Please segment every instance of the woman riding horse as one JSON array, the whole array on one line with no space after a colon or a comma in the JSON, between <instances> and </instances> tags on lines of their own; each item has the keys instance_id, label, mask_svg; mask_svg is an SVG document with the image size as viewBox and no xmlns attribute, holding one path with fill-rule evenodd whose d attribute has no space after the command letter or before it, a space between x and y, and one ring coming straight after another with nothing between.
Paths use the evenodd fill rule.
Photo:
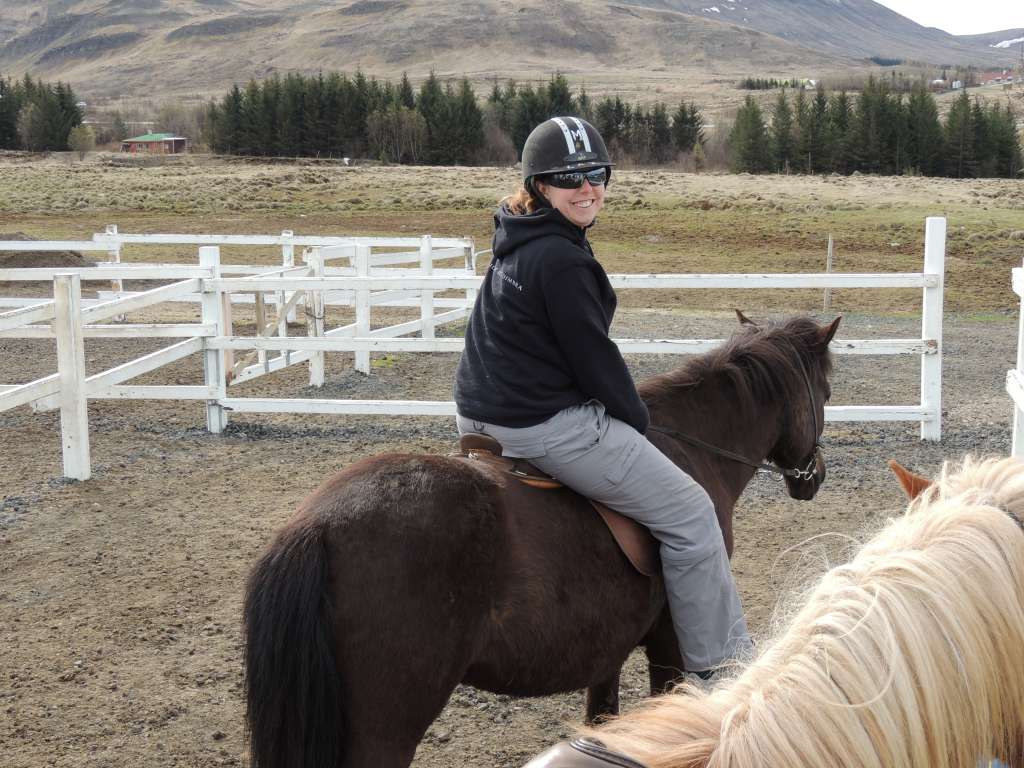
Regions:
<instances>
[{"instance_id":1,"label":"woman riding horse","mask_svg":"<svg viewBox=\"0 0 1024 768\"><path fill-rule=\"evenodd\" d=\"M592 125L576 117L555 117L537 126L526 140L522 160L523 188L505 200L496 214L492 262L470 318L455 388L459 432L488 434L502 444L505 456L524 458L584 496L594 499L646 526L659 541L662 569L672 620L686 670L705 678L727 659L747 655L751 645L714 506L706 490L645 438L649 417L618 348L608 336L617 298L586 237L603 205L612 165L603 139Z\"/></svg>"}]
</instances>

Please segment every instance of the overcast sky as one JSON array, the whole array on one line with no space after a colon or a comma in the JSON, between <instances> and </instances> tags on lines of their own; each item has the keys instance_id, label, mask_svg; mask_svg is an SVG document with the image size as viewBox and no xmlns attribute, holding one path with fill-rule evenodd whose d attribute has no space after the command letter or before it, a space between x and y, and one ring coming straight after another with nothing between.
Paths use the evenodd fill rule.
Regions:
<instances>
[{"instance_id":1,"label":"overcast sky","mask_svg":"<svg viewBox=\"0 0 1024 768\"><path fill-rule=\"evenodd\" d=\"M1003 30L1024 28L1024 0L875 0L881 4L888 7L922 25L940 28L952 34L973 34Z\"/></svg>"}]
</instances>

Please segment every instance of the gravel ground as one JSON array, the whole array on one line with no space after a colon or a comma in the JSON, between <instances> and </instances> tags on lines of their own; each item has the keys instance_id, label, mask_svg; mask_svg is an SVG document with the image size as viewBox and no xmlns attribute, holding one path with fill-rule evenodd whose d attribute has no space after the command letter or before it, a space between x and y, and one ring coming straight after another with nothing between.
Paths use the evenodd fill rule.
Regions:
<instances>
[{"instance_id":1,"label":"gravel ground","mask_svg":"<svg viewBox=\"0 0 1024 768\"><path fill-rule=\"evenodd\" d=\"M201 404L102 401L89 404L94 478L81 484L61 480L58 416L21 409L0 414L0 645L0 762L11 768L46 766L196 766L245 764L242 717L240 608L244 579L254 558L300 500L330 472L371 453L400 450L447 451L456 435L449 419L237 415L223 437L206 434ZM1011 404L1003 390L1004 372L1015 363L1016 321L1010 316L949 316L945 322L944 439L940 444L919 442L916 424L828 424L825 435L828 480L814 502L793 502L776 479L757 475L737 506L735 569L752 628L764 637L785 617L792 594L903 506L899 490L883 464L891 456L925 474L965 452L1005 454L1010 446ZM460 687L425 739L414 766L515 766L577 725L582 711L581 693L520 701ZM328 357L328 384L316 397L449 399L455 354L378 356L369 378L350 372L350 355ZM915 403L919 376L917 359L837 357L833 403ZM633 310L620 312L616 336L720 338L732 331L733 316ZM29 380L54 371L52 347L43 342L0 341L5 383ZM839 338L919 337L920 320L862 315L844 317ZM313 396L299 367L238 387L238 395ZM95 342L88 346L88 367L96 371L142 353L153 344ZM186 360L142 381L146 383L197 383L197 360ZM625 707L644 694L645 670L635 653L622 680ZM629 359L638 377L678 364L672 356L639 356Z\"/></svg>"}]
</instances>

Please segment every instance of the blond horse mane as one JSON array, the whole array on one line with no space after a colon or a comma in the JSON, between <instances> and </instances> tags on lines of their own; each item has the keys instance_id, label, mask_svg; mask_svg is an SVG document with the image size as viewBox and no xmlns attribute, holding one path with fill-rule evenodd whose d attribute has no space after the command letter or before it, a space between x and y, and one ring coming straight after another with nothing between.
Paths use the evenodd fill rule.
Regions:
<instances>
[{"instance_id":1,"label":"blond horse mane","mask_svg":"<svg viewBox=\"0 0 1024 768\"><path fill-rule=\"evenodd\" d=\"M1020 759L1024 697L1024 533L1008 512L1024 518L1024 464L1012 459L979 461L968 459L959 467L945 466L937 483L860 549L852 561L826 572L789 625L736 676L706 693L690 687L652 700L637 710L588 733L650 768L921 768L975 768L980 758Z\"/></svg>"}]
</instances>

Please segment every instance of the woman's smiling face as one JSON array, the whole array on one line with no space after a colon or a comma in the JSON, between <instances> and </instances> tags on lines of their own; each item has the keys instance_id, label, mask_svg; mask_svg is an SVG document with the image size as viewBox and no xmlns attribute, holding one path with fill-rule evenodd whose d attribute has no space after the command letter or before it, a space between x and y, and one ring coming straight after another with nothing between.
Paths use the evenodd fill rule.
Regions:
<instances>
[{"instance_id":1,"label":"woman's smiling face","mask_svg":"<svg viewBox=\"0 0 1024 768\"><path fill-rule=\"evenodd\" d=\"M545 183L542 179L538 179L536 183L539 190L555 209L561 213L570 221L578 226L585 228L590 226L603 206L606 190L606 185L602 184L593 187L586 179L580 188L574 189L564 189Z\"/></svg>"}]
</instances>

